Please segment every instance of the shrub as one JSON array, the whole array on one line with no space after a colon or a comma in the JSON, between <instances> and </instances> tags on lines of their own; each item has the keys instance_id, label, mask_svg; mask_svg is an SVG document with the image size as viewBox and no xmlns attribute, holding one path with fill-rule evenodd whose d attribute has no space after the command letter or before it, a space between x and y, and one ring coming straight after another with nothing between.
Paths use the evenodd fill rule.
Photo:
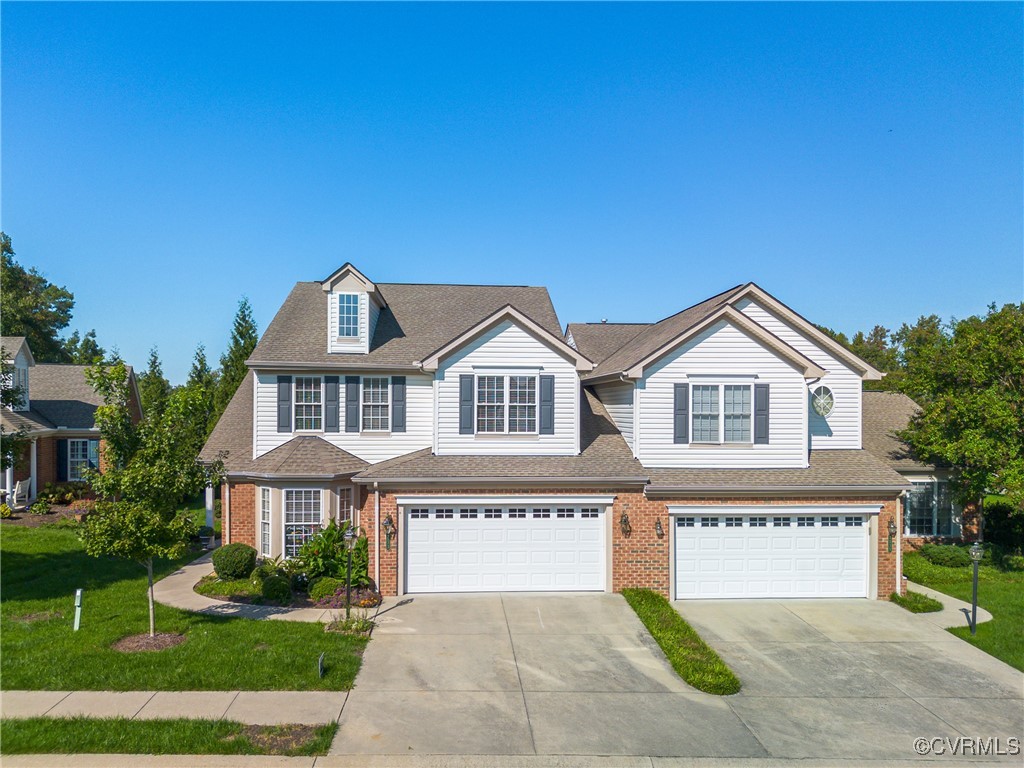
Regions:
<instances>
[{"instance_id":1,"label":"shrub","mask_svg":"<svg viewBox=\"0 0 1024 768\"><path fill-rule=\"evenodd\" d=\"M215 529L209 526L203 525L198 528L196 534L196 538L203 540L207 540L215 535Z\"/></svg>"},{"instance_id":2,"label":"shrub","mask_svg":"<svg viewBox=\"0 0 1024 768\"><path fill-rule=\"evenodd\" d=\"M0 504L0 519L7 519L11 517L13 513L10 507L5 503Z\"/></svg>"},{"instance_id":3,"label":"shrub","mask_svg":"<svg viewBox=\"0 0 1024 768\"><path fill-rule=\"evenodd\" d=\"M995 497L989 497L983 506L984 524L984 534L986 541L1000 545L1010 550L1024 549L1024 508L1015 507L1006 500Z\"/></svg>"},{"instance_id":4,"label":"shrub","mask_svg":"<svg viewBox=\"0 0 1024 768\"><path fill-rule=\"evenodd\" d=\"M346 584L343 580L331 577L324 577L319 579L310 587L309 594L311 600L317 601L334 596L340 590L344 590Z\"/></svg>"},{"instance_id":5,"label":"shrub","mask_svg":"<svg viewBox=\"0 0 1024 768\"><path fill-rule=\"evenodd\" d=\"M347 521L338 524L333 520L315 536L304 544L299 553L299 560L303 563L305 571L310 579L325 576L339 577L345 574L348 554L344 544L344 537L350 526ZM360 537L357 541L352 554L352 586L368 586L370 582L368 575L368 544L365 537Z\"/></svg>"},{"instance_id":6,"label":"shrub","mask_svg":"<svg viewBox=\"0 0 1024 768\"><path fill-rule=\"evenodd\" d=\"M1024 571L1024 555L1017 554L1015 555L1007 555L1002 558L1002 569L1009 571Z\"/></svg>"},{"instance_id":7,"label":"shrub","mask_svg":"<svg viewBox=\"0 0 1024 768\"><path fill-rule=\"evenodd\" d=\"M28 511L32 514L37 515L45 515L50 513L50 505L44 501L40 500L32 504Z\"/></svg>"},{"instance_id":8,"label":"shrub","mask_svg":"<svg viewBox=\"0 0 1024 768\"><path fill-rule=\"evenodd\" d=\"M271 576L280 576L285 578L289 578L281 563L280 558L266 559L250 573L250 580L253 584L260 585L267 578Z\"/></svg>"},{"instance_id":9,"label":"shrub","mask_svg":"<svg viewBox=\"0 0 1024 768\"><path fill-rule=\"evenodd\" d=\"M971 560L967 548L951 545L925 544L919 549L923 557L933 564L945 567L955 568L970 566Z\"/></svg>"},{"instance_id":10,"label":"shrub","mask_svg":"<svg viewBox=\"0 0 1024 768\"><path fill-rule=\"evenodd\" d=\"M243 543L232 543L215 550L212 557L214 568L219 578L224 579L243 579L249 576L255 568L257 553L255 549Z\"/></svg>"},{"instance_id":11,"label":"shrub","mask_svg":"<svg viewBox=\"0 0 1024 768\"><path fill-rule=\"evenodd\" d=\"M309 575L305 572L301 571L291 573L289 581L290 587L293 591L306 593L308 591L310 583Z\"/></svg>"},{"instance_id":12,"label":"shrub","mask_svg":"<svg viewBox=\"0 0 1024 768\"><path fill-rule=\"evenodd\" d=\"M890 596L890 600L898 605L911 612L916 613L925 613L941 611L943 607L942 603L921 593L908 590L905 597L893 592Z\"/></svg>"},{"instance_id":13,"label":"shrub","mask_svg":"<svg viewBox=\"0 0 1024 768\"><path fill-rule=\"evenodd\" d=\"M70 503L69 508L72 510L79 512L91 512L95 510L96 504L95 500L87 499L76 499Z\"/></svg>"},{"instance_id":14,"label":"shrub","mask_svg":"<svg viewBox=\"0 0 1024 768\"><path fill-rule=\"evenodd\" d=\"M45 501L51 504L70 504L76 500L81 499L89 492L89 486L83 482L66 482L57 484L51 483L47 483L38 495L38 499Z\"/></svg>"},{"instance_id":15,"label":"shrub","mask_svg":"<svg viewBox=\"0 0 1024 768\"><path fill-rule=\"evenodd\" d=\"M261 593L264 599L281 604L285 604L291 601L292 593L288 580L281 576L274 575L268 577L262 582Z\"/></svg>"}]
</instances>

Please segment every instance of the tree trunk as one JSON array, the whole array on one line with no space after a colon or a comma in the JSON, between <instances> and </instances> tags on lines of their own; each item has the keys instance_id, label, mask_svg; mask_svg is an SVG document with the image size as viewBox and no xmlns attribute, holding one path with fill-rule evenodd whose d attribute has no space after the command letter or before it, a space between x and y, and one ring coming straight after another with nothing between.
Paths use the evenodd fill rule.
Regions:
<instances>
[{"instance_id":1,"label":"tree trunk","mask_svg":"<svg viewBox=\"0 0 1024 768\"><path fill-rule=\"evenodd\" d=\"M149 624L149 632L151 637L155 637L154 595L153 564L153 559L149 558L146 562L148 581Z\"/></svg>"}]
</instances>

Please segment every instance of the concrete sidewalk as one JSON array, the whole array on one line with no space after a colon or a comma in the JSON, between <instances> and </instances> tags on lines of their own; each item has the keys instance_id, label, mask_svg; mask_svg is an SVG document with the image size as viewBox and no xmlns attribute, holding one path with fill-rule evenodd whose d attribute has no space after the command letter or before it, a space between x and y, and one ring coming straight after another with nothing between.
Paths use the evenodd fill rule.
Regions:
<instances>
[{"instance_id":1,"label":"concrete sidewalk","mask_svg":"<svg viewBox=\"0 0 1024 768\"><path fill-rule=\"evenodd\" d=\"M331 622L338 611L319 608L292 608L243 604L223 601L203 596L194 591L194 587L201 578L213 572L212 551L155 583L153 596L157 602L168 606L206 615L226 616L253 619L265 619L310 622Z\"/></svg>"},{"instance_id":2,"label":"concrete sidewalk","mask_svg":"<svg viewBox=\"0 0 1024 768\"><path fill-rule=\"evenodd\" d=\"M931 613L914 614L944 629L955 627L967 627L968 623L961 609L971 610L971 604L922 585L907 581L908 591L917 592L937 600L943 604L943 610ZM977 620L978 624L990 621L993 617L990 613L979 606L977 610Z\"/></svg>"},{"instance_id":3,"label":"concrete sidewalk","mask_svg":"<svg viewBox=\"0 0 1024 768\"><path fill-rule=\"evenodd\" d=\"M86 716L98 718L122 717L137 720L186 718L236 721L249 725L269 725L292 724L318 725L337 721L348 696L348 691L329 692L319 691L188 691L176 692L132 691L122 692L100 691L3 691L0 695L0 716L6 719L37 717L63 717Z\"/></svg>"}]
</instances>

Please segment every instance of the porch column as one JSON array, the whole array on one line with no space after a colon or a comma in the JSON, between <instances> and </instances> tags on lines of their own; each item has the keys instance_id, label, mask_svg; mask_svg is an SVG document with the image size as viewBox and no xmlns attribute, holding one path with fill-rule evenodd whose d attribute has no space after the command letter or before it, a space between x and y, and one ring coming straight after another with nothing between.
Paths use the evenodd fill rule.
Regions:
<instances>
[{"instance_id":1,"label":"porch column","mask_svg":"<svg viewBox=\"0 0 1024 768\"><path fill-rule=\"evenodd\" d=\"M214 526L214 490L212 485L207 485L205 492L205 498L206 526L213 528Z\"/></svg>"},{"instance_id":2,"label":"porch column","mask_svg":"<svg viewBox=\"0 0 1024 768\"><path fill-rule=\"evenodd\" d=\"M29 497L32 501L37 497L37 439L32 437L30 444L30 478Z\"/></svg>"},{"instance_id":3,"label":"porch column","mask_svg":"<svg viewBox=\"0 0 1024 768\"><path fill-rule=\"evenodd\" d=\"M14 470L12 465L7 468L5 472L5 489L9 495L13 494L14 486ZM9 503L13 504L13 500Z\"/></svg>"}]
</instances>

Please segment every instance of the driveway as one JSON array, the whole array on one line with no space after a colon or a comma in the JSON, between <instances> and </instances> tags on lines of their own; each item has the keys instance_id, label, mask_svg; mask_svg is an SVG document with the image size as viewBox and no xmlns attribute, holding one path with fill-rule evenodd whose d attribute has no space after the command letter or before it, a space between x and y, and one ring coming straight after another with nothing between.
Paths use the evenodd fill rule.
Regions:
<instances>
[{"instance_id":1,"label":"driveway","mask_svg":"<svg viewBox=\"0 0 1024 768\"><path fill-rule=\"evenodd\" d=\"M742 693L727 698L702 694L681 682L621 596L604 594L545 595L541 594L424 595L385 604L359 676L343 710L332 754L389 754L632 755L698 757L913 759L916 737L1006 738L1024 736L1024 676L926 621L890 604L861 600L680 602L675 606L723 656L744 682Z\"/></svg>"}]
</instances>

